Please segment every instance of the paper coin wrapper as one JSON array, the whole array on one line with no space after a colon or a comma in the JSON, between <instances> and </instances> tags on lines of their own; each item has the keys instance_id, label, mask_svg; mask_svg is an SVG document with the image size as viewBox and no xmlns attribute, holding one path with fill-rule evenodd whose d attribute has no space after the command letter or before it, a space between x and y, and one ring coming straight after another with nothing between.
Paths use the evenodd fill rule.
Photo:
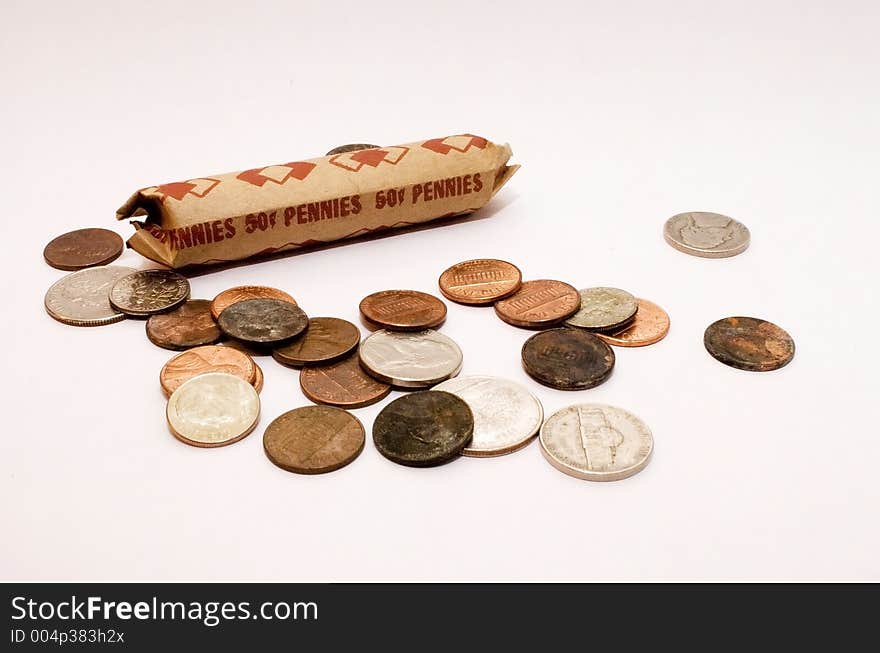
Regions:
<instances>
[{"instance_id":1,"label":"paper coin wrapper","mask_svg":"<svg viewBox=\"0 0 880 653\"><path fill-rule=\"evenodd\" d=\"M147 187L135 192L117 212L117 219L146 217L132 222L136 230L127 244L145 257L174 268L225 263L411 225L470 212L483 207L520 166L507 164L512 152L508 145L497 145L481 137L465 134L389 147L369 149Z\"/></svg>"}]
</instances>

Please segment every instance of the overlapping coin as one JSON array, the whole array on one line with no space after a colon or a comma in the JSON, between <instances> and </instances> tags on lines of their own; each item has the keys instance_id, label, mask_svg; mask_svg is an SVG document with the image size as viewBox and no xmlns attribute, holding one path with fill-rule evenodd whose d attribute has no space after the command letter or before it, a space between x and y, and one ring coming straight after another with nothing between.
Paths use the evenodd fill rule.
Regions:
<instances>
[{"instance_id":1,"label":"overlapping coin","mask_svg":"<svg viewBox=\"0 0 880 653\"><path fill-rule=\"evenodd\" d=\"M360 341L360 331L354 324L342 319L330 317L310 318L305 333L291 343L274 349L272 353L273 358L282 364L294 366L325 365L345 357L357 348Z\"/></svg>"},{"instance_id":2,"label":"overlapping coin","mask_svg":"<svg viewBox=\"0 0 880 653\"><path fill-rule=\"evenodd\" d=\"M674 248L685 253L704 258L719 258L735 256L746 250L750 243L750 232L746 226L730 217L716 213L706 212L689 212L676 215L668 219L664 226L664 238Z\"/></svg>"},{"instance_id":3,"label":"overlapping coin","mask_svg":"<svg viewBox=\"0 0 880 653\"><path fill-rule=\"evenodd\" d=\"M656 343L666 336L670 327L670 319L667 313L658 305L645 299L638 299L638 310L632 322L627 324L621 330L614 330L608 333L596 333L597 337L609 344L624 347L641 347Z\"/></svg>"},{"instance_id":4,"label":"overlapping coin","mask_svg":"<svg viewBox=\"0 0 880 653\"><path fill-rule=\"evenodd\" d=\"M753 317L728 317L715 322L706 329L704 336L704 346L715 359L734 368L750 371L771 371L786 366L792 359L795 352L795 343L787 332L773 323Z\"/></svg>"},{"instance_id":5,"label":"overlapping coin","mask_svg":"<svg viewBox=\"0 0 880 653\"><path fill-rule=\"evenodd\" d=\"M251 384L255 384L257 380L257 372L255 363L248 355L234 348L215 345L207 345L193 348L176 355L165 364L160 372L160 384L166 395L170 395L183 383L196 376L213 372L221 372L234 375Z\"/></svg>"},{"instance_id":6,"label":"overlapping coin","mask_svg":"<svg viewBox=\"0 0 880 653\"><path fill-rule=\"evenodd\" d=\"M522 347L522 363L525 370L533 379L546 386L562 390L581 390L594 387L604 382L610 375L615 365L615 355L610 346L591 333L574 328L564 327L540 332L528 339Z\"/></svg>"},{"instance_id":7,"label":"overlapping coin","mask_svg":"<svg viewBox=\"0 0 880 653\"><path fill-rule=\"evenodd\" d=\"M286 301L275 299L250 299L237 302L222 311L218 320L219 327L225 335L251 346L262 347L277 347L288 343L303 333L308 326L309 321L307 316L301 308Z\"/></svg>"},{"instance_id":8,"label":"overlapping coin","mask_svg":"<svg viewBox=\"0 0 880 653\"><path fill-rule=\"evenodd\" d=\"M638 301L633 295L621 289L606 287L595 287L580 290L580 307L576 313L566 320L566 325L591 331L602 332L618 330L627 325L635 318L638 310Z\"/></svg>"},{"instance_id":9,"label":"overlapping coin","mask_svg":"<svg viewBox=\"0 0 880 653\"><path fill-rule=\"evenodd\" d=\"M212 314L215 320L219 319L220 314L228 307L238 302L250 299L275 299L289 302L294 305L298 303L287 293L278 289L265 286L246 285L230 288L221 292L212 300L211 307Z\"/></svg>"},{"instance_id":10,"label":"overlapping coin","mask_svg":"<svg viewBox=\"0 0 880 653\"><path fill-rule=\"evenodd\" d=\"M458 303L469 305L489 305L516 292L521 287L521 274L519 269L511 263L496 259L475 259L457 263L443 272L439 279L439 287L445 297Z\"/></svg>"},{"instance_id":11,"label":"overlapping coin","mask_svg":"<svg viewBox=\"0 0 880 653\"><path fill-rule=\"evenodd\" d=\"M118 310L132 317L144 317L157 313L169 311L184 303L190 296L190 285L186 278L174 271L162 269L149 269L134 272L116 281L110 291L109 297L111 305Z\"/></svg>"},{"instance_id":12,"label":"overlapping coin","mask_svg":"<svg viewBox=\"0 0 880 653\"><path fill-rule=\"evenodd\" d=\"M361 316L365 323L372 327L398 331L419 331L439 326L445 321L447 313L446 305L439 299L430 294L411 290L388 290L371 294L364 298L359 305Z\"/></svg>"},{"instance_id":13,"label":"overlapping coin","mask_svg":"<svg viewBox=\"0 0 880 653\"><path fill-rule=\"evenodd\" d=\"M495 303L494 308L499 318L511 325L524 328L538 329L545 328L561 323L575 313L580 308L580 295L574 287L564 282L553 280L534 280L522 283L520 289L512 295Z\"/></svg>"},{"instance_id":14,"label":"overlapping coin","mask_svg":"<svg viewBox=\"0 0 880 653\"><path fill-rule=\"evenodd\" d=\"M266 429L263 440L264 450L268 458L277 466L289 471L302 474L318 474L334 471L352 462L362 452L365 441L365 431L360 421L345 410L329 406L305 406L286 412L274 420Z\"/></svg>"},{"instance_id":15,"label":"overlapping coin","mask_svg":"<svg viewBox=\"0 0 880 653\"><path fill-rule=\"evenodd\" d=\"M44 301L45 308L49 315L60 322L74 326L97 326L109 324L125 319L125 314L112 306L109 299L110 291L116 281L136 271L132 268L119 266L101 266L81 270L67 275L51 286L47 292Z\"/></svg>"},{"instance_id":16,"label":"overlapping coin","mask_svg":"<svg viewBox=\"0 0 880 653\"><path fill-rule=\"evenodd\" d=\"M71 271L79 270L90 267L105 265L115 260L122 254L124 244L122 238L115 232L100 228L88 228L71 231L55 238L46 245L43 252L44 258L49 265L57 269Z\"/></svg>"},{"instance_id":17,"label":"overlapping coin","mask_svg":"<svg viewBox=\"0 0 880 653\"><path fill-rule=\"evenodd\" d=\"M381 330L374 333L364 339L359 348L360 361L365 370L375 378L396 387L413 388L427 388L456 375L461 368L463 359L461 349L452 339L435 330L428 330L417 332L400 332Z\"/></svg>"},{"instance_id":18,"label":"overlapping coin","mask_svg":"<svg viewBox=\"0 0 880 653\"><path fill-rule=\"evenodd\" d=\"M147 336L150 341L160 347L173 350L185 350L193 347L212 344L221 340L222 334L211 313L211 301L198 299L187 301L175 309L166 313L155 314L149 317L145 326Z\"/></svg>"},{"instance_id":19,"label":"overlapping coin","mask_svg":"<svg viewBox=\"0 0 880 653\"><path fill-rule=\"evenodd\" d=\"M346 408L358 408L371 405L385 398L391 392L391 386L374 378L365 372L359 361L359 355L355 353L340 361L327 365L304 368L300 374L300 384L304 395L313 402Z\"/></svg>"}]
</instances>

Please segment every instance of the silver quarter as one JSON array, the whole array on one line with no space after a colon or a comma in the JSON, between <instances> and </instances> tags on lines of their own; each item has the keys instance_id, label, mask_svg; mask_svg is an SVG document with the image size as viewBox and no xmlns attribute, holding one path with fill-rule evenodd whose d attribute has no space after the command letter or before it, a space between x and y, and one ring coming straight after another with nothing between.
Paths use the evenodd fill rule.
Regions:
<instances>
[{"instance_id":1,"label":"silver quarter","mask_svg":"<svg viewBox=\"0 0 880 653\"><path fill-rule=\"evenodd\" d=\"M748 248L750 241L750 232L745 225L727 216L709 212L689 212L675 215L667 220L664 226L664 237L671 246L680 251L696 256L708 258L719 258L735 256Z\"/></svg>"},{"instance_id":2,"label":"silver quarter","mask_svg":"<svg viewBox=\"0 0 880 653\"><path fill-rule=\"evenodd\" d=\"M460 370L463 359L461 349L452 339L434 330L427 330L415 332L396 332L385 330L375 332L363 340L359 349L360 362L363 368L373 377L394 386L409 388L424 388L432 386L456 375Z\"/></svg>"},{"instance_id":3,"label":"silver quarter","mask_svg":"<svg viewBox=\"0 0 880 653\"><path fill-rule=\"evenodd\" d=\"M44 304L49 315L60 322L75 326L98 326L125 320L125 315L111 306L109 299L109 293L115 281L136 271L132 268L121 266L101 266L81 270L65 276L50 287L45 296Z\"/></svg>"},{"instance_id":4,"label":"silver quarter","mask_svg":"<svg viewBox=\"0 0 880 653\"><path fill-rule=\"evenodd\" d=\"M472 440L462 451L463 455L478 457L496 456L513 452L529 444L537 434L543 420L543 409L539 400L522 385L505 379L488 376L467 376L448 380L436 386L434 390L449 392L464 400L471 409L474 419L474 428Z\"/></svg>"},{"instance_id":5,"label":"silver quarter","mask_svg":"<svg viewBox=\"0 0 880 653\"><path fill-rule=\"evenodd\" d=\"M171 310L182 304L189 298L190 286L186 278L179 274L170 270L158 269L148 269L134 272L118 280L111 289L109 297L111 305L119 311L132 316L146 316Z\"/></svg>"},{"instance_id":6,"label":"silver quarter","mask_svg":"<svg viewBox=\"0 0 880 653\"><path fill-rule=\"evenodd\" d=\"M635 317L638 309L638 300L631 294L621 289L606 287L596 287L579 290L581 302L579 311L566 321L566 325L582 328L593 331L603 331L616 329L625 325Z\"/></svg>"},{"instance_id":7,"label":"silver quarter","mask_svg":"<svg viewBox=\"0 0 880 653\"><path fill-rule=\"evenodd\" d=\"M653 438L649 429L638 417L618 407L599 404L580 404L564 408L550 416L541 428L540 441L542 452L551 465L565 473L578 478L594 481L611 481L624 479L637 473L647 465L653 449Z\"/></svg>"}]
</instances>

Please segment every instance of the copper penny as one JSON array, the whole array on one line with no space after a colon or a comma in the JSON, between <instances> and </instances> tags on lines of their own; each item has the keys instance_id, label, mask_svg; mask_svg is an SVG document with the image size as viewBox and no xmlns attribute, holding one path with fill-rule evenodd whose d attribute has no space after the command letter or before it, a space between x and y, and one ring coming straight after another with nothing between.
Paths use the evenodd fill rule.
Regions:
<instances>
[{"instance_id":1,"label":"copper penny","mask_svg":"<svg viewBox=\"0 0 880 653\"><path fill-rule=\"evenodd\" d=\"M329 156L346 153L369 149L376 149L381 147L377 145L367 144L344 144L336 147L327 152L326 156Z\"/></svg>"},{"instance_id":2,"label":"copper penny","mask_svg":"<svg viewBox=\"0 0 880 653\"><path fill-rule=\"evenodd\" d=\"M645 299L638 299L638 310L632 322L620 330L612 333L595 333L598 337L608 344L624 347L639 347L653 344L663 339L668 333L670 326L670 319L667 313L659 306Z\"/></svg>"},{"instance_id":3,"label":"copper penny","mask_svg":"<svg viewBox=\"0 0 880 653\"><path fill-rule=\"evenodd\" d=\"M439 286L443 295L452 301L469 305L487 305L511 295L521 287L521 272L515 265L504 261L493 259L474 259L455 264L442 273L439 279Z\"/></svg>"},{"instance_id":4,"label":"copper penny","mask_svg":"<svg viewBox=\"0 0 880 653\"><path fill-rule=\"evenodd\" d=\"M591 388L604 382L611 375L615 362L615 355L610 346L591 333L576 328L564 327L540 332L528 339L522 347L522 363L525 370L533 379L546 386L561 390L581 390Z\"/></svg>"},{"instance_id":5,"label":"copper penny","mask_svg":"<svg viewBox=\"0 0 880 653\"><path fill-rule=\"evenodd\" d=\"M772 371L787 365L793 358L795 351L794 341L788 333L773 323L751 317L728 317L715 322L706 329L704 336L704 344L709 353L720 362L735 368L750 371Z\"/></svg>"},{"instance_id":6,"label":"copper penny","mask_svg":"<svg viewBox=\"0 0 880 653\"><path fill-rule=\"evenodd\" d=\"M288 294L280 290L271 287L259 286L238 286L223 291L214 298L211 305L211 311L215 320L219 318L220 313L234 303L250 299L276 299L288 302L297 306L297 302Z\"/></svg>"},{"instance_id":7,"label":"copper penny","mask_svg":"<svg viewBox=\"0 0 880 653\"><path fill-rule=\"evenodd\" d=\"M264 382L264 376L263 372L261 368L258 364L254 363L255 369L255 376L252 382L253 387L258 393L262 390Z\"/></svg>"},{"instance_id":8,"label":"copper penny","mask_svg":"<svg viewBox=\"0 0 880 653\"><path fill-rule=\"evenodd\" d=\"M105 265L117 259L122 253L124 245L122 238L114 232L106 229L98 228L87 228L73 231L63 234L55 238L46 245L43 252L44 258L49 265L57 269L72 271L94 266Z\"/></svg>"},{"instance_id":9,"label":"copper penny","mask_svg":"<svg viewBox=\"0 0 880 653\"><path fill-rule=\"evenodd\" d=\"M252 346L273 348L290 342L304 332L308 325L308 317L301 308L286 301L274 299L248 299L234 304L223 310L218 320L218 324L223 334Z\"/></svg>"},{"instance_id":10,"label":"copper penny","mask_svg":"<svg viewBox=\"0 0 880 653\"><path fill-rule=\"evenodd\" d=\"M361 334L357 326L345 320L331 317L310 318L306 332L299 338L290 344L274 349L272 353L273 358L282 364L294 366L323 365L344 358L358 346Z\"/></svg>"},{"instance_id":11,"label":"copper penny","mask_svg":"<svg viewBox=\"0 0 880 653\"><path fill-rule=\"evenodd\" d=\"M565 320L577 312L580 306L580 295L577 289L566 283L554 280L535 280L524 282L516 293L495 303L495 310L500 319L514 326L538 329L555 325Z\"/></svg>"},{"instance_id":12,"label":"copper penny","mask_svg":"<svg viewBox=\"0 0 880 653\"><path fill-rule=\"evenodd\" d=\"M249 356L233 348L214 345L208 345L187 350L171 358L160 371L160 383L166 395L172 394L178 387L191 378L205 373L220 372L231 374L240 377L249 383L253 384L256 376L255 364Z\"/></svg>"},{"instance_id":13,"label":"copper penny","mask_svg":"<svg viewBox=\"0 0 880 653\"><path fill-rule=\"evenodd\" d=\"M317 474L331 472L351 463L363 451L365 440L365 429L357 418L342 409L328 406L306 406L291 410L279 416L266 429L263 440L264 450L269 460L277 466L291 472L303 474Z\"/></svg>"},{"instance_id":14,"label":"copper penny","mask_svg":"<svg viewBox=\"0 0 880 653\"><path fill-rule=\"evenodd\" d=\"M422 292L410 290L388 290L371 294L362 300L359 307L362 319L370 326L399 331L417 331L437 327L445 321L447 313L446 305L435 296Z\"/></svg>"},{"instance_id":15,"label":"copper penny","mask_svg":"<svg viewBox=\"0 0 880 653\"><path fill-rule=\"evenodd\" d=\"M362 369L357 353L342 360L326 366L304 368L300 374L300 385L305 396L313 402L347 408L360 408L376 403L390 394L391 386L372 378Z\"/></svg>"},{"instance_id":16,"label":"copper penny","mask_svg":"<svg viewBox=\"0 0 880 653\"><path fill-rule=\"evenodd\" d=\"M146 333L149 340L159 347L175 350L185 350L193 347L212 344L220 340L222 335L211 314L211 302L207 300L189 300L177 308L167 313L153 315L146 321Z\"/></svg>"}]
</instances>

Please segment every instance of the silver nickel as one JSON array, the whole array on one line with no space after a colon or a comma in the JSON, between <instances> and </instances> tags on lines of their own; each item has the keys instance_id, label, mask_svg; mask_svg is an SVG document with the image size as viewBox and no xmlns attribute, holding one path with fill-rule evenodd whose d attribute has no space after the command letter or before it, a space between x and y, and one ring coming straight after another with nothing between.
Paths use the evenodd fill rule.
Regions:
<instances>
[{"instance_id":1,"label":"silver nickel","mask_svg":"<svg viewBox=\"0 0 880 653\"><path fill-rule=\"evenodd\" d=\"M215 447L227 445L242 439L252 431L256 425L260 415L260 400L256 390L250 383L234 375L221 372L213 372L193 377L178 387L168 399L166 414L169 427L174 436L188 444L200 447Z\"/></svg>"},{"instance_id":2,"label":"silver nickel","mask_svg":"<svg viewBox=\"0 0 880 653\"><path fill-rule=\"evenodd\" d=\"M746 250L750 243L750 232L745 225L727 216L709 212L689 212L675 215L667 220L664 226L664 237L671 246L680 251L696 256L708 258L721 258L734 256Z\"/></svg>"},{"instance_id":3,"label":"silver nickel","mask_svg":"<svg viewBox=\"0 0 880 653\"><path fill-rule=\"evenodd\" d=\"M46 294L44 302L46 310L51 317L65 324L76 326L98 326L114 323L125 319L125 314L112 307L109 301L109 292L115 282L137 270L129 267L112 265L84 269L65 276L50 287Z\"/></svg>"},{"instance_id":4,"label":"silver nickel","mask_svg":"<svg viewBox=\"0 0 880 653\"><path fill-rule=\"evenodd\" d=\"M628 292L617 288L605 287L596 287L580 290L581 303L579 311L566 321L566 325L597 331L613 329L627 323L636 315L638 308L638 300Z\"/></svg>"},{"instance_id":5,"label":"silver nickel","mask_svg":"<svg viewBox=\"0 0 880 653\"><path fill-rule=\"evenodd\" d=\"M182 304L190 297L190 286L188 280L183 276L170 270L160 269L149 269L134 272L118 280L111 289L109 299L115 309L132 316L146 316L171 310Z\"/></svg>"},{"instance_id":6,"label":"silver nickel","mask_svg":"<svg viewBox=\"0 0 880 653\"><path fill-rule=\"evenodd\" d=\"M539 438L543 455L555 468L574 477L594 481L612 481L624 479L637 473L647 465L653 450L653 437L646 425L636 416L621 408L599 404L580 404L564 408L550 416L541 429Z\"/></svg>"},{"instance_id":7,"label":"silver nickel","mask_svg":"<svg viewBox=\"0 0 880 653\"><path fill-rule=\"evenodd\" d=\"M516 451L528 445L538 433L543 420L543 409L539 400L522 385L502 378L487 376L465 376L448 380L436 386L433 390L446 391L464 400L472 410L474 420L473 440L461 451L464 456L485 457L502 455Z\"/></svg>"},{"instance_id":8,"label":"silver nickel","mask_svg":"<svg viewBox=\"0 0 880 653\"><path fill-rule=\"evenodd\" d=\"M364 339L359 348L360 365L374 378L394 386L408 388L427 388L455 376L461 368L463 358L461 350L453 340L435 330L426 330L415 332L396 332L380 329Z\"/></svg>"}]
</instances>

